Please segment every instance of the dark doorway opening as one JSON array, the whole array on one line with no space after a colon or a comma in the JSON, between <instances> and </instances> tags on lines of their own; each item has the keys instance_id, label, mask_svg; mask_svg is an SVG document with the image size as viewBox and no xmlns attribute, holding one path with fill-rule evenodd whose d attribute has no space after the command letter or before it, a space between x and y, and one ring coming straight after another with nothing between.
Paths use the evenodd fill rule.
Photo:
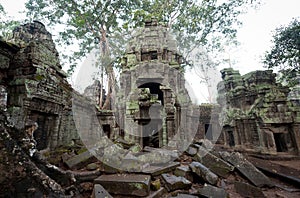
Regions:
<instances>
[{"instance_id":1,"label":"dark doorway opening","mask_svg":"<svg viewBox=\"0 0 300 198\"><path fill-rule=\"evenodd\" d=\"M277 153L278 152L286 152L288 151L286 141L285 134L283 133L272 133L274 134L274 138L276 146Z\"/></svg>"},{"instance_id":2,"label":"dark doorway opening","mask_svg":"<svg viewBox=\"0 0 300 198\"><path fill-rule=\"evenodd\" d=\"M233 131L228 131L228 134L229 146L233 147L234 145L235 147L235 143L234 138Z\"/></svg>"},{"instance_id":3,"label":"dark doorway opening","mask_svg":"<svg viewBox=\"0 0 300 198\"><path fill-rule=\"evenodd\" d=\"M162 123L161 119L152 119L151 122L147 123L143 123L142 126L142 143L143 147L148 146L158 148L159 146L159 134L161 133L162 129Z\"/></svg>"},{"instance_id":4,"label":"dark doorway opening","mask_svg":"<svg viewBox=\"0 0 300 198\"><path fill-rule=\"evenodd\" d=\"M149 52L142 52L141 55L141 60L144 61L156 60L158 59L158 55L157 51L151 51Z\"/></svg>"},{"instance_id":5,"label":"dark doorway opening","mask_svg":"<svg viewBox=\"0 0 300 198\"><path fill-rule=\"evenodd\" d=\"M110 138L111 133L111 129L109 124L104 124L103 126L102 124L103 131L105 135L109 138Z\"/></svg>"},{"instance_id":6,"label":"dark doorway opening","mask_svg":"<svg viewBox=\"0 0 300 198\"><path fill-rule=\"evenodd\" d=\"M42 150L47 148L50 141L51 136L54 132L54 129L56 121L56 116L50 114L50 115L43 113L34 111L30 116L30 119L38 123L38 127L34 133L33 135L35 140L36 140L37 144L36 146L37 150Z\"/></svg>"},{"instance_id":7,"label":"dark doorway opening","mask_svg":"<svg viewBox=\"0 0 300 198\"><path fill-rule=\"evenodd\" d=\"M164 98L163 93L160 89L161 84L160 83L156 83L150 82L152 83L145 83L139 86L138 88L149 88L150 92L150 94L154 94L157 95L157 99L162 103L160 104L152 104L151 108L146 109L148 116L143 118L145 119L140 118L139 123L140 127L142 131L142 135L141 144L143 147L148 146L154 147L158 148L160 144L159 142L159 138L161 134L162 128L162 121L160 113L160 110L164 104Z\"/></svg>"},{"instance_id":8,"label":"dark doorway opening","mask_svg":"<svg viewBox=\"0 0 300 198\"><path fill-rule=\"evenodd\" d=\"M148 88L150 89L150 93L152 94L156 94L158 95L158 99L159 101L160 99L162 106L164 102L163 97L163 93L160 89L160 84L158 83L144 83L146 84L142 84L142 85L138 87L141 88Z\"/></svg>"},{"instance_id":9,"label":"dark doorway opening","mask_svg":"<svg viewBox=\"0 0 300 198\"><path fill-rule=\"evenodd\" d=\"M211 140L213 139L212 130L212 125L210 124L205 124L205 135L206 139Z\"/></svg>"}]
</instances>

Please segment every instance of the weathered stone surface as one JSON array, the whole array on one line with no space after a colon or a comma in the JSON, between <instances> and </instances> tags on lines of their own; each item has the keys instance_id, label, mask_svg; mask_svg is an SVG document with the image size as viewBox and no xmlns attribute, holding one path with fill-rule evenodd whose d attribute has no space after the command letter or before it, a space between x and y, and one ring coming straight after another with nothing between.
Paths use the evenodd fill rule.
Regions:
<instances>
[{"instance_id":1,"label":"weathered stone surface","mask_svg":"<svg viewBox=\"0 0 300 198\"><path fill-rule=\"evenodd\" d=\"M234 170L234 167L230 164L221 159L216 156L212 154L202 147L199 147L198 149L198 153L195 155L193 159L201 163L208 168L213 172L219 176L226 178L229 174L230 172Z\"/></svg>"},{"instance_id":2,"label":"weathered stone surface","mask_svg":"<svg viewBox=\"0 0 300 198\"><path fill-rule=\"evenodd\" d=\"M74 173L75 171L73 173L76 180L78 182L92 181L98 177L103 173L98 170L93 170L95 171L82 171Z\"/></svg>"},{"instance_id":3,"label":"weathered stone surface","mask_svg":"<svg viewBox=\"0 0 300 198\"><path fill-rule=\"evenodd\" d=\"M96 158L88 151L86 151L82 153L71 158L66 161L65 162L66 165L70 168L76 168L78 169L85 166L87 164L92 160Z\"/></svg>"},{"instance_id":4,"label":"weathered stone surface","mask_svg":"<svg viewBox=\"0 0 300 198\"><path fill-rule=\"evenodd\" d=\"M173 160L177 159L179 156L179 155L178 151L174 150L170 150L161 148L155 148L147 146L142 150L149 152L158 153L162 155L163 156L168 156Z\"/></svg>"},{"instance_id":5,"label":"weathered stone surface","mask_svg":"<svg viewBox=\"0 0 300 198\"><path fill-rule=\"evenodd\" d=\"M178 195L174 197L173 195L171 198L198 198L198 196L191 195L187 194L181 194L179 193Z\"/></svg>"},{"instance_id":6,"label":"weathered stone surface","mask_svg":"<svg viewBox=\"0 0 300 198\"><path fill-rule=\"evenodd\" d=\"M20 146L13 135L18 134L22 132L17 130L11 126L6 126L6 119L2 116L3 112L1 110L0 117L4 119L0 119L0 146L1 150L0 155L0 191L1 197L62 197L65 192L61 185L47 175L37 166L33 160Z\"/></svg>"},{"instance_id":7,"label":"weathered stone surface","mask_svg":"<svg viewBox=\"0 0 300 198\"><path fill-rule=\"evenodd\" d=\"M92 198L114 198L99 184L95 184L94 187L93 191Z\"/></svg>"},{"instance_id":8,"label":"weathered stone surface","mask_svg":"<svg viewBox=\"0 0 300 198\"><path fill-rule=\"evenodd\" d=\"M198 162L193 162L189 165L191 169L191 170L204 180L204 181L210 183L208 184L216 185L218 180L218 176L212 172L206 167L200 163Z\"/></svg>"},{"instance_id":9,"label":"weathered stone surface","mask_svg":"<svg viewBox=\"0 0 300 198\"><path fill-rule=\"evenodd\" d=\"M99 168L99 165L95 163L91 163L87 165L86 168L87 170L91 171L95 170Z\"/></svg>"},{"instance_id":10,"label":"weathered stone surface","mask_svg":"<svg viewBox=\"0 0 300 198\"><path fill-rule=\"evenodd\" d=\"M298 165L292 166L287 166L276 162L276 158L278 160L284 160L284 158L287 160L292 162L294 160L289 159L284 156L280 157L278 156L267 156L271 158L275 157L274 158L275 161L268 160L266 159L267 157L264 159L260 159L255 157L247 157L247 161L248 160L256 167L264 173L274 177L282 178L283 180L287 179L288 180L295 185L296 185L300 186L300 169L298 169L300 162L296 163Z\"/></svg>"},{"instance_id":11,"label":"weathered stone surface","mask_svg":"<svg viewBox=\"0 0 300 198\"><path fill-rule=\"evenodd\" d=\"M192 172L191 171L188 165L182 165L178 167L177 166L174 173L176 176L180 176L185 177L188 172Z\"/></svg>"},{"instance_id":12,"label":"weathered stone surface","mask_svg":"<svg viewBox=\"0 0 300 198\"><path fill-rule=\"evenodd\" d=\"M0 110L2 111L6 109L7 105L7 91L5 86L1 85L0 86ZM1 78L0 80L1 82Z\"/></svg>"},{"instance_id":13,"label":"weathered stone surface","mask_svg":"<svg viewBox=\"0 0 300 198\"><path fill-rule=\"evenodd\" d=\"M161 188L161 184L160 179L156 179L156 180L151 182L151 190L157 191L158 190Z\"/></svg>"},{"instance_id":14,"label":"weathered stone surface","mask_svg":"<svg viewBox=\"0 0 300 198\"><path fill-rule=\"evenodd\" d=\"M142 172L147 174L151 174L153 176L161 175L161 174L169 172L173 170L178 166L181 164L178 162L172 162L170 163L159 166L150 166L145 168Z\"/></svg>"},{"instance_id":15,"label":"weathered stone surface","mask_svg":"<svg viewBox=\"0 0 300 198\"><path fill-rule=\"evenodd\" d=\"M241 195L241 196L246 197L264 198L265 198L265 196L262 191L261 189L246 183L242 182L240 182L236 181L234 184L235 191Z\"/></svg>"},{"instance_id":16,"label":"weathered stone surface","mask_svg":"<svg viewBox=\"0 0 300 198\"><path fill-rule=\"evenodd\" d=\"M182 165L178 167L177 166L174 172L174 175L179 176L185 177L187 179L192 182L193 182L193 177L192 172L189 166L187 165Z\"/></svg>"},{"instance_id":17,"label":"weathered stone surface","mask_svg":"<svg viewBox=\"0 0 300 198\"><path fill-rule=\"evenodd\" d=\"M9 66L6 71L6 84L9 85L7 90L8 98L8 111L14 121L18 121L18 128L24 128L24 122L29 119L35 121L39 126L35 133L35 139L37 143L37 149L40 150L48 148L53 149L63 144L68 145L72 143L72 139L79 139L72 117L72 106L71 97L73 90L66 80L66 75L59 62L59 57L50 33L48 32L43 24L37 21L32 22L16 27L13 32L13 38L9 41L19 46L17 47L14 55L10 57ZM13 110L19 107L19 114L15 115ZM14 48L12 44L10 48Z\"/></svg>"},{"instance_id":18,"label":"weathered stone surface","mask_svg":"<svg viewBox=\"0 0 300 198\"><path fill-rule=\"evenodd\" d=\"M167 174L162 174L162 178L164 179L166 188L167 188L168 192L180 189L187 189L191 187L192 183L188 180L183 177L178 177L173 175Z\"/></svg>"},{"instance_id":19,"label":"weathered stone surface","mask_svg":"<svg viewBox=\"0 0 300 198\"><path fill-rule=\"evenodd\" d=\"M106 174L111 174L120 173L120 170L117 168L113 167L109 164L103 163L103 172L108 173Z\"/></svg>"},{"instance_id":20,"label":"weathered stone surface","mask_svg":"<svg viewBox=\"0 0 300 198\"><path fill-rule=\"evenodd\" d=\"M163 187L162 186L159 190L152 192L154 191L150 192L150 195L145 198L160 198L164 196L167 192L167 190Z\"/></svg>"},{"instance_id":21,"label":"weathered stone surface","mask_svg":"<svg viewBox=\"0 0 300 198\"><path fill-rule=\"evenodd\" d=\"M102 103L104 103L105 99L105 90L101 84L99 80L95 80L93 84L85 88L83 95L91 99L95 104L99 105L100 103L101 91L101 87L102 89Z\"/></svg>"},{"instance_id":22,"label":"weathered stone surface","mask_svg":"<svg viewBox=\"0 0 300 198\"><path fill-rule=\"evenodd\" d=\"M124 139L135 143L139 143L142 147L148 146L155 147L160 147L167 146L179 150L185 150L186 142L191 142L193 134L197 125L197 121L199 113L198 109L192 107L193 105L185 86L183 86L185 81L182 68L182 64L184 60L176 48L176 43L166 27L159 24L155 19L151 19L143 28L137 30L137 33L133 35L125 53L121 60L122 70L120 74L120 87L117 99L117 111L120 112L120 123L123 123L121 127L125 130ZM185 130L178 130L178 121L180 121L180 116L184 117L186 125ZM180 104L180 111L175 104L177 100ZM175 138L176 131L180 131L180 134Z\"/></svg>"},{"instance_id":23,"label":"weathered stone surface","mask_svg":"<svg viewBox=\"0 0 300 198\"><path fill-rule=\"evenodd\" d=\"M165 164L171 162L172 160L171 156L162 154L158 152L151 152L149 153L145 153L139 156L138 155L138 160L144 163L155 164L153 165L158 164Z\"/></svg>"},{"instance_id":24,"label":"weathered stone surface","mask_svg":"<svg viewBox=\"0 0 300 198\"><path fill-rule=\"evenodd\" d=\"M227 198L228 196L227 192L224 189L213 186L206 184L205 184L203 188L199 189L198 192L201 196L217 198Z\"/></svg>"},{"instance_id":25,"label":"weathered stone surface","mask_svg":"<svg viewBox=\"0 0 300 198\"><path fill-rule=\"evenodd\" d=\"M114 174L112 175L103 175L94 180L95 185L96 184L101 184L109 193L123 195L141 196L145 196L149 195L150 189L150 181L151 177L149 175L133 174Z\"/></svg>"},{"instance_id":26,"label":"weathered stone surface","mask_svg":"<svg viewBox=\"0 0 300 198\"><path fill-rule=\"evenodd\" d=\"M198 149L193 146L189 146L186 152L191 156L193 156L197 154Z\"/></svg>"},{"instance_id":27,"label":"weathered stone surface","mask_svg":"<svg viewBox=\"0 0 300 198\"><path fill-rule=\"evenodd\" d=\"M135 144L135 145L129 148L130 151L134 153L137 153L142 151L142 149L140 145L139 144Z\"/></svg>"},{"instance_id":28,"label":"weathered stone surface","mask_svg":"<svg viewBox=\"0 0 300 198\"><path fill-rule=\"evenodd\" d=\"M212 149L214 145L213 146L212 142L207 139L201 139L197 141L196 140L195 146L198 145L208 150L211 150Z\"/></svg>"},{"instance_id":29,"label":"weathered stone surface","mask_svg":"<svg viewBox=\"0 0 300 198\"><path fill-rule=\"evenodd\" d=\"M225 152L221 152L221 154L222 158L232 164L248 179L256 186L260 187L267 186L273 186L273 184L268 177L267 177L260 171L251 163L246 159L244 157L242 154L236 152L232 153Z\"/></svg>"},{"instance_id":30,"label":"weathered stone surface","mask_svg":"<svg viewBox=\"0 0 300 198\"><path fill-rule=\"evenodd\" d=\"M223 119L222 122L224 126L220 137L226 146L235 147L244 150L250 150L255 152L275 155L279 152L287 152L291 154L296 150L299 154L300 137L298 134L299 117L300 113L299 102L299 97L296 96L299 89L299 83L295 88L288 87L276 82L276 74L271 70L254 71L241 76L239 72L230 68L226 68L221 71L223 81L218 84L218 103L222 106L227 108L220 108Z\"/></svg>"}]
</instances>

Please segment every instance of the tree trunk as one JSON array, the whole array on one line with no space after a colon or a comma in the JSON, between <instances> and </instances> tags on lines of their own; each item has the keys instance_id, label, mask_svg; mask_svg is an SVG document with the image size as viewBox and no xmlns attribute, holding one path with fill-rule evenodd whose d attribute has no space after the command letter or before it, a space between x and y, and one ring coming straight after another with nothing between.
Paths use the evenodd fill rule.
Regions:
<instances>
[{"instance_id":1,"label":"tree trunk","mask_svg":"<svg viewBox=\"0 0 300 198\"><path fill-rule=\"evenodd\" d=\"M101 37L100 42L101 56L100 56L104 65L105 72L108 77L107 84L107 94L106 99L104 104L100 103L101 106L99 107L102 109L110 110L111 108L111 99L114 93L114 89L115 77L114 73L113 66L110 62L104 61L105 59L110 57L109 44L107 40L106 33L106 31L104 27L101 27ZM101 89L102 96L100 96L102 101L103 94L103 90ZM101 85L103 89L103 84L101 84Z\"/></svg>"}]
</instances>

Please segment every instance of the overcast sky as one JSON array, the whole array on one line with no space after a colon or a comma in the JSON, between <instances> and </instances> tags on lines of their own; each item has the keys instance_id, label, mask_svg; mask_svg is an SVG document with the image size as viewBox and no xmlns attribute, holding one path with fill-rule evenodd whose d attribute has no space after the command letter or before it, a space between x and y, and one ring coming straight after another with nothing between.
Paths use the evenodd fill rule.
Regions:
<instances>
[{"instance_id":1,"label":"overcast sky","mask_svg":"<svg viewBox=\"0 0 300 198\"><path fill-rule=\"evenodd\" d=\"M251 71L264 68L261 62L261 57L263 56L264 52L270 49L273 30L281 25L287 25L293 18L300 17L300 0L261 0L264 2L258 10L250 10L250 12L242 16L243 25L238 31L237 37L241 45L236 49L232 50L227 53L233 63L232 68L240 70L241 75ZM25 18L24 14L19 14L17 13L24 10L24 0L0 0L0 2L10 16L15 16L15 19L23 19ZM188 82L195 90L194 92L198 99L198 103L205 101L203 96L207 95L205 90L199 92L199 80L195 79ZM189 75L188 79L194 78L193 75ZM230 65L225 65L221 67L227 67Z\"/></svg>"}]
</instances>

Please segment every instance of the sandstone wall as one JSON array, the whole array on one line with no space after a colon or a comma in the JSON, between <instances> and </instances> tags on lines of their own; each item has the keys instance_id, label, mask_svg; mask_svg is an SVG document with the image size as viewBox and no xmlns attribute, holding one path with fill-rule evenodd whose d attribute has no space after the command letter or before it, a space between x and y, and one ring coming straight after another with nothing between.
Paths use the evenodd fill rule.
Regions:
<instances>
[{"instance_id":1,"label":"sandstone wall","mask_svg":"<svg viewBox=\"0 0 300 198\"><path fill-rule=\"evenodd\" d=\"M32 121L38 123L38 128L34 134L37 144L38 149L54 148L60 145L72 143L72 139L79 139L72 116L72 94L73 90L66 80L66 74L61 68L59 61L58 53L56 49L51 35L40 22L32 22L16 28L13 33L13 37L9 42L1 41L0 54L0 84L1 108L7 108L10 123L20 130L24 130L27 122Z\"/></svg>"},{"instance_id":2,"label":"sandstone wall","mask_svg":"<svg viewBox=\"0 0 300 198\"><path fill-rule=\"evenodd\" d=\"M237 71L230 68L221 71L223 80L218 87L219 96L218 102L222 108L221 119L223 126L224 144L245 150L249 150L257 152L275 154L285 152L295 154L299 153L299 142L300 138L298 129L299 123L299 110L298 106L300 98L296 87L291 90L287 87L283 86L275 81L276 74L269 70L263 71L257 71L251 72L243 76Z\"/></svg>"}]
</instances>

